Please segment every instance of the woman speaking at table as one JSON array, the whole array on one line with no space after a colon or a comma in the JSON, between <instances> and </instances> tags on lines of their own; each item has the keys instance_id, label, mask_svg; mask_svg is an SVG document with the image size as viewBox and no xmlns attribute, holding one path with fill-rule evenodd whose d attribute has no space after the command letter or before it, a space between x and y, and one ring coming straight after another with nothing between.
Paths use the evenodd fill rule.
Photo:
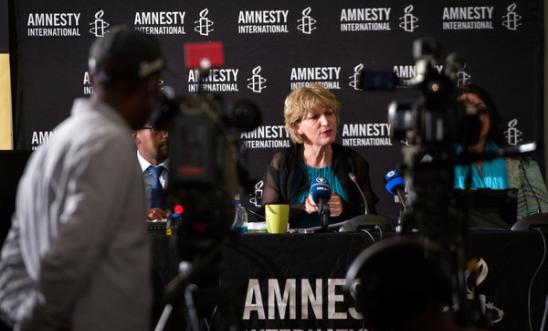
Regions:
<instances>
[{"instance_id":1,"label":"woman speaking at table","mask_svg":"<svg viewBox=\"0 0 548 331\"><path fill-rule=\"evenodd\" d=\"M312 85L293 90L285 99L284 110L285 126L293 143L291 147L275 154L269 165L264 179L265 183L262 201L263 206L269 204L290 204L290 228L306 228L320 225L320 217L318 207L310 193L311 184L319 178L326 179L332 191L327 204L330 216L329 223L335 223L366 212L373 213L378 199L371 189L369 177L369 164L359 153L335 143L340 117L341 107L334 94L319 85Z\"/></svg>"}]
</instances>

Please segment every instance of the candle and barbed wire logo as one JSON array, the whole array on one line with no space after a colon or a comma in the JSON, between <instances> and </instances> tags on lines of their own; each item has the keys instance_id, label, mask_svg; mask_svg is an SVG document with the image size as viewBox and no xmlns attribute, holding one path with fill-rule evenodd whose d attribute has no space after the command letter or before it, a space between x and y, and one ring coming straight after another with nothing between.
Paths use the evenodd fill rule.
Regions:
<instances>
[{"instance_id":1,"label":"candle and barbed wire logo","mask_svg":"<svg viewBox=\"0 0 548 331\"><path fill-rule=\"evenodd\" d=\"M518 120L515 118L508 122L508 129L504 131L508 144L512 146L515 146L524 139L520 138L523 134L524 133L517 128Z\"/></svg>"},{"instance_id":2,"label":"candle and barbed wire logo","mask_svg":"<svg viewBox=\"0 0 548 331\"><path fill-rule=\"evenodd\" d=\"M399 23L399 27L403 29L404 31L408 32L412 32L420 26L418 24L419 18L413 14L414 6L412 5L408 5L404 10L404 15L398 19L402 22Z\"/></svg>"},{"instance_id":3,"label":"candle and barbed wire logo","mask_svg":"<svg viewBox=\"0 0 548 331\"><path fill-rule=\"evenodd\" d=\"M209 12L208 8L204 8L199 14L200 18L193 22L196 24L194 30L203 36L210 36L208 35L215 30L212 27L215 23L210 19L207 16Z\"/></svg>"},{"instance_id":4,"label":"candle and barbed wire logo","mask_svg":"<svg viewBox=\"0 0 548 331\"><path fill-rule=\"evenodd\" d=\"M457 87L463 87L467 84L471 82L471 80L472 76L466 72L466 65L464 65L463 69L457 72Z\"/></svg>"},{"instance_id":5,"label":"candle and barbed wire logo","mask_svg":"<svg viewBox=\"0 0 548 331\"><path fill-rule=\"evenodd\" d=\"M500 322L505 317L505 313L502 309L497 307L494 302L489 302L487 296L484 294L476 292L480 286L487 278L489 270L487 263L483 258L479 258L479 260L475 259L476 266L475 268L479 271L476 277L475 282L475 286L471 289L469 285L471 283L469 278L472 277L470 274L466 275L465 287L467 299L472 299L477 298L480 304L481 310L485 312L485 316L491 326Z\"/></svg>"},{"instance_id":6,"label":"candle and barbed wire logo","mask_svg":"<svg viewBox=\"0 0 548 331\"><path fill-rule=\"evenodd\" d=\"M263 194L263 191L264 183L262 179L255 184L254 189L254 194L250 196L249 202L252 204L256 207L261 207L261 203Z\"/></svg>"},{"instance_id":7,"label":"candle and barbed wire logo","mask_svg":"<svg viewBox=\"0 0 548 331\"><path fill-rule=\"evenodd\" d=\"M503 18L502 25L509 30L515 31L518 27L522 25L523 24L519 22L522 20L522 16L517 13L516 11L517 5L516 3L511 3L507 8L507 14L501 17Z\"/></svg>"},{"instance_id":8,"label":"candle and barbed wire logo","mask_svg":"<svg viewBox=\"0 0 548 331\"><path fill-rule=\"evenodd\" d=\"M362 91L364 90L360 88L360 78L362 74L364 67L365 66L361 63L354 67L354 73L348 78L350 79L349 86L353 88L354 90L358 91Z\"/></svg>"},{"instance_id":9,"label":"candle and barbed wire logo","mask_svg":"<svg viewBox=\"0 0 548 331\"><path fill-rule=\"evenodd\" d=\"M104 10L101 10L95 13L95 20L88 24L91 26L89 32L97 37L103 37L108 31L108 27L111 25L103 19L104 14Z\"/></svg>"},{"instance_id":10,"label":"candle and barbed wire logo","mask_svg":"<svg viewBox=\"0 0 548 331\"><path fill-rule=\"evenodd\" d=\"M267 87L266 83L267 79L260 75L262 69L261 66L256 66L252 71L252 76L249 78L247 78L248 84L247 83L247 88L251 90L255 93L260 93Z\"/></svg>"},{"instance_id":11,"label":"candle and barbed wire logo","mask_svg":"<svg viewBox=\"0 0 548 331\"><path fill-rule=\"evenodd\" d=\"M317 22L317 20L310 16L311 11L312 11L311 7L306 7L302 12L302 16L298 21L299 25L296 28L304 34L311 34L313 30L317 30L315 26Z\"/></svg>"}]
</instances>

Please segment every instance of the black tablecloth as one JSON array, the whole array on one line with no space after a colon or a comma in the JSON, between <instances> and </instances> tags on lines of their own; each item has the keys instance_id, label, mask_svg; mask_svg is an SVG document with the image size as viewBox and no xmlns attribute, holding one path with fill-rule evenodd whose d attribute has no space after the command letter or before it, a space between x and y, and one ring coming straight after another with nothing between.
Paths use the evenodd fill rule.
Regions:
<instances>
[{"instance_id":1,"label":"black tablecloth","mask_svg":"<svg viewBox=\"0 0 548 331\"><path fill-rule=\"evenodd\" d=\"M343 290L344 277L349 266L357 255L373 242L368 235L356 233L336 233L332 234L292 234L282 235L252 234L242 235L235 241L223 248L223 257L221 265L221 286L232 290L236 295L233 303L238 310L245 329L350 329L359 330L362 326ZM485 301L488 314L495 330L526 330L528 322L528 289L533 275L539 266L543 252L543 243L539 232L514 232L502 231L470 231L468 243L468 255L480 259L482 267L482 277L476 291ZM548 268L545 263L540 269L533 284L531 297L533 329L539 328L545 296L548 290ZM157 235L153 243L155 259L163 259L171 255L160 247L167 247Z\"/></svg>"}]
</instances>

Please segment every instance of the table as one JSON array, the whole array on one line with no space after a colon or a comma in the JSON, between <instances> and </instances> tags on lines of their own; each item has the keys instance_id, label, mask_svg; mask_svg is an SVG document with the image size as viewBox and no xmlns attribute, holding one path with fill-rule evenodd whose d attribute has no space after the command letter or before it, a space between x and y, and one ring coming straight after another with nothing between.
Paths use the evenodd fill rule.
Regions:
<instances>
[{"instance_id":1,"label":"table","mask_svg":"<svg viewBox=\"0 0 548 331\"><path fill-rule=\"evenodd\" d=\"M221 265L221 285L237 294L234 302L245 329L250 330L270 329L279 330L284 329L303 330L350 329L357 330L362 328L360 316L351 306L349 298L343 289L345 272L356 256L373 242L369 236L357 233L337 233L333 234L290 234L284 235L250 234L240 236L236 242L223 248L223 257ZM528 286L542 258L543 244L539 232L512 232L504 230L471 231L468 240L469 255L481 260L482 274L477 290L486 302L487 313L492 321L494 330L525 330L528 322L527 308ZM538 330L545 298L548 291L548 267L545 262L532 285L532 313L533 329Z\"/></svg>"}]
</instances>

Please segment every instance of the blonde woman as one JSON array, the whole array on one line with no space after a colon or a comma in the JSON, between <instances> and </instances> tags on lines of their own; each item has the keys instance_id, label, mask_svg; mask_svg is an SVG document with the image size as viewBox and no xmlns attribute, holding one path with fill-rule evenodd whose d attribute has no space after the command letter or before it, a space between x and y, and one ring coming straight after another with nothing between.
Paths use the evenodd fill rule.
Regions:
<instances>
[{"instance_id":1,"label":"blonde woman","mask_svg":"<svg viewBox=\"0 0 548 331\"><path fill-rule=\"evenodd\" d=\"M378 200L371 188L369 177L369 164L359 153L335 143L340 117L340 104L330 91L318 85L311 86L299 88L291 92L285 100L284 111L285 126L294 145L274 155L266 173L262 204L285 203L291 205L290 218L290 228L301 228L319 226L320 220L317 207L309 193L311 184L318 176L328 180L332 193L328 203L331 224L364 213L365 208L361 194L357 187L359 185L364 194L369 212L374 212L374 207Z\"/></svg>"}]
</instances>

